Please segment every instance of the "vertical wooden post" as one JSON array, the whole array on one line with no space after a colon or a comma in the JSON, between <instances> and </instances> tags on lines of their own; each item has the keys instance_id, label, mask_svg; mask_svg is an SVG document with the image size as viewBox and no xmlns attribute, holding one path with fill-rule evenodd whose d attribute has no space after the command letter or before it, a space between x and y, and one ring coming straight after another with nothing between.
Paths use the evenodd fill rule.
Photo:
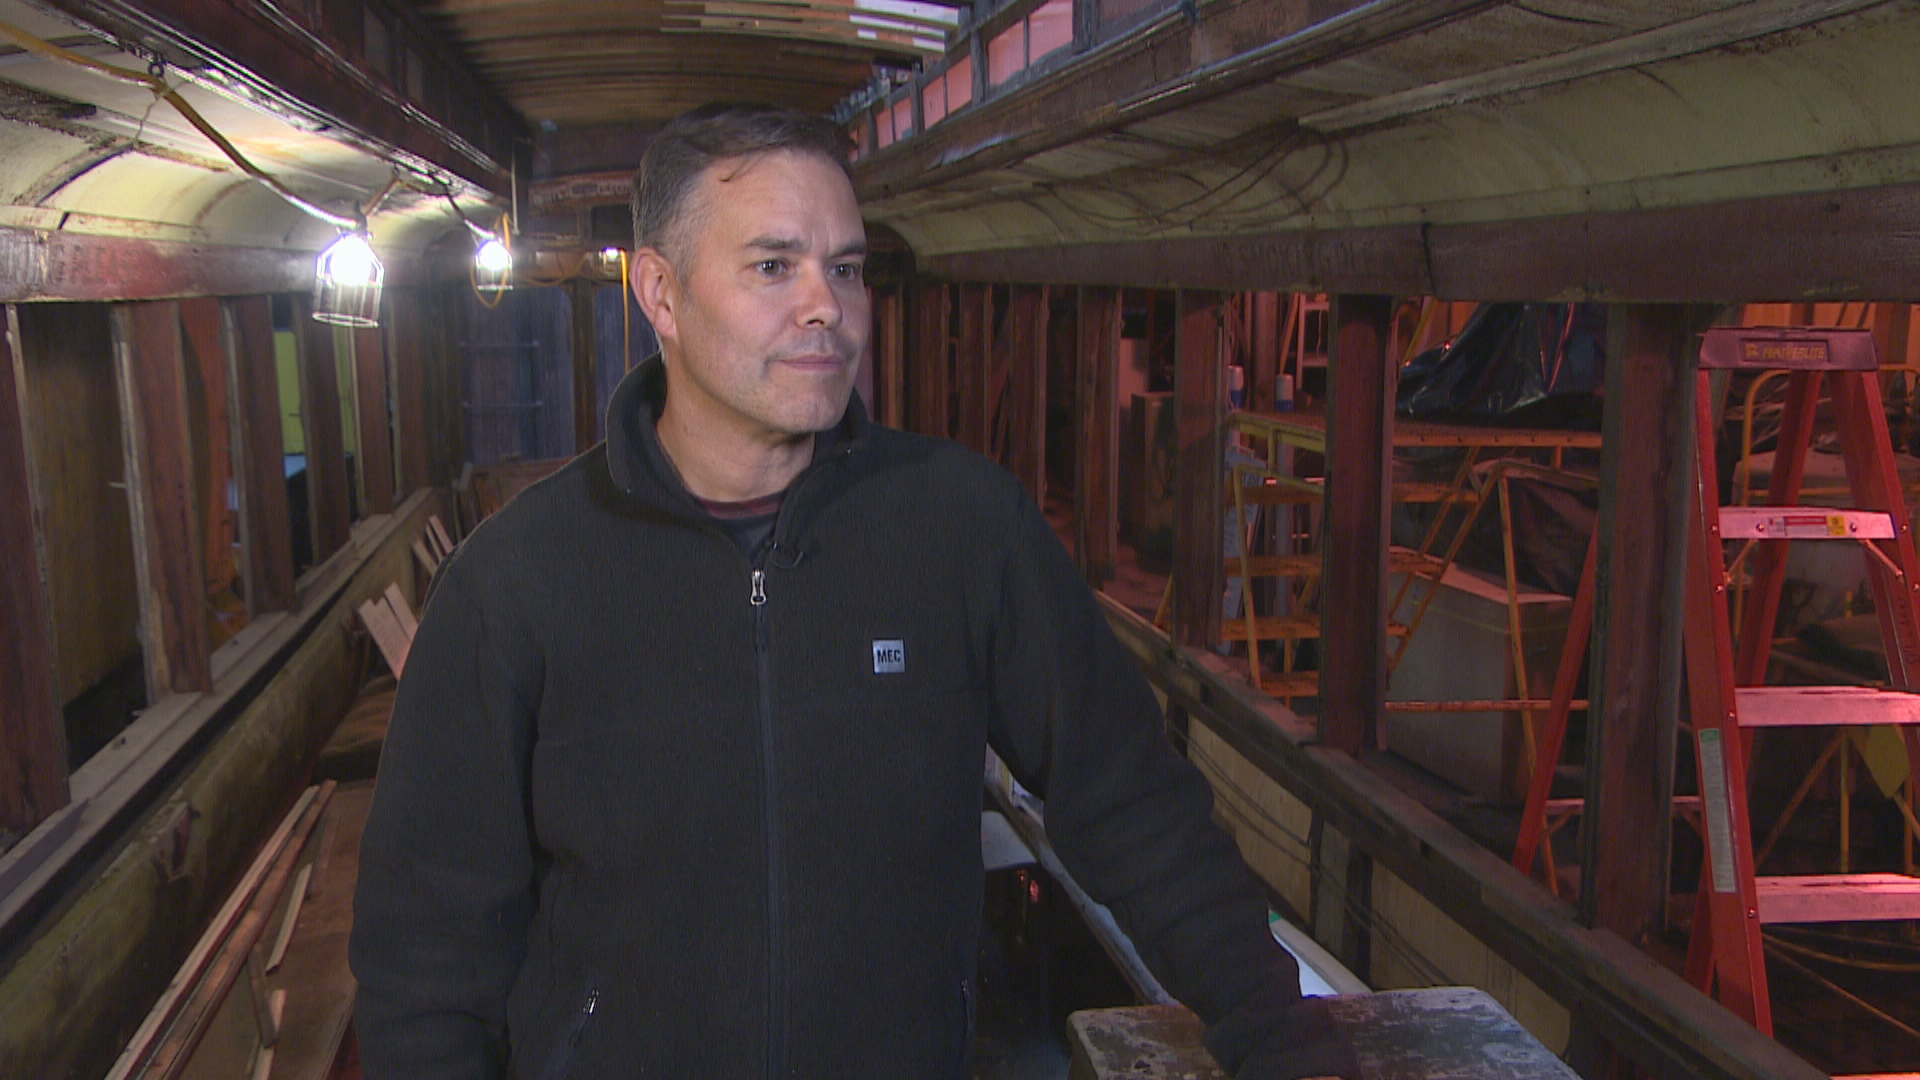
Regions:
<instances>
[{"instance_id":1,"label":"vertical wooden post","mask_svg":"<svg viewBox=\"0 0 1920 1080\"><path fill-rule=\"evenodd\" d=\"M237 585L233 551L237 528L225 495L232 476L232 431L228 371L221 304L217 298L197 297L180 300L181 332L185 349L184 364L188 377L188 413L198 421L188 429L201 437L193 442L192 462L202 544L204 548L202 568L209 595L230 584Z\"/></svg>"},{"instance_id":2,"label":"vertical wooden post","mask_svg":"<svg viewBox=\"0 0 1920 1080\"><path fill-rule=\"evenodd\" d=\"M141 632L150 702L175 693L208 692L212 686L205 607L205 585L187 409L179 303L165 301L118 305L112 319L117 378L125 438L126 480L134 536L135 562L141 594Z\"/></svg>"},{"instance_id":3,"label":"vertical wooden post","mask_svg":"<svg viewBox=\"0 0 1920 1080\"><path fill-rule=\"evenodd\" d=\"M1581 905L1582 919L1639 945L1664 926L1667 898L1675 745L1680 699L1690 484L1693 464L1696 333L1708 323L1712 309L1677 305L1619 305L1609 312L1592 669Z\"/></svg>"},{"instance_id":4,"label":"vertical wooden post","mask_svg":"<svg viewBox=\"0 0 1920 1080\"><path fill-rule=\"evenodd\" d=\"M990 453L988 421L990 416L989 383L992 291L990 286L969 283L959 285L960 329L956 361L956 385L959 413L955 436L963 444L983 454Z\"/></svg>"},{"instance_id":5,"label":"vertical wooden post","mask_svg":"<svg viewBox=\"0 0 1920 1080\"><path fill-rule=\"evenodd\" d=\"M1227 297L1221 292L1182 289L1176 296L1175 383L1177 441L1174 550L1172 574L1174 643L1208 649L1220 641L1223 579L1223 508L1222 491L1225 378L1221 322Z\"/></svg>"},{"instance_id":6,"label":"vertical wooden post","mask_svg":"<svg viewBox=\"0 0 1920 1080\"><path fill-rule=\"evenodd\" d=\"M1118 525L1118 467L1119 441L1118 354L1121 331L1121 302L1119 289L1104 287L1080 287L1078 295L1076 429L1076 554L1089 582L1097 587L1117 573Z\"/></svg>"},{"instance_id":7,"label":"vertical wooden post","mask_svg":"<svg viewBox=\"0 0 1920 1080\"><path fill-rule=\"evenodd\" d=\"M1013 286L1010 291L1005 340L1010 376L1007 399L1008 429L1008 463L1036 502L1044 505L1046 482L1046 418L1049 312L1046 286Z\"/></svg>"},{"instance_id":8,"label":"vertical wooden post","mask_svg":"<svg viewBox=\"0 0 1920 1080\"><path fill-rule=\"evenodd\" d=\"M389 513L394 507L394 492L391 412L389 402L386 354L386 331L384 327L355 329L353 337L360 473L366 513Z\"/></svg>"},{"instance_id":9,"label":"vertical wooden post","mask_svg":"<svg viewBox=\"0 0 1920 1080\"><path fill-rule=\"evenodd\" d=\"M1323 744L1352 754L1375 745L1379 718L1384 708L1386 675L1386 595L1394 369L1386 353L1393 302L1383 295L1335 296L1331 311L1333 337L1329 368L1326 559L1323 575L1325 603L1321 631L1319 735Z\"/></svg>"},{"instance_id":10,"label":"vertical wooden post","mask_svg":"<svg viewBox=\"0 0 1920 1080\"><path fill-rule=\"evenodd\" d=\"M399 494L407 494L429 482L428 446L425 407L425 352L419 306L424 300L414 289L393 297L390 314L390 366L394 391L397 472Z\"/></svg>"},{"instance_id":11,"label":"vertical wooden post","mask_svg":"<svg viewBox=\"0 0 1920 1080\"><path fill-rule=\"evenodd\" d=\"M250 296L226 301L224 327L230 375L231 412L239 421L234 465L239 499L244 592L250 619L264 612L291 610L296 599L274 334L270 299L266 296Z\"/></svg>"},{"instance_id":12,"label":"vertical wooden post","mask_svg":"<svg viewBox=\"0 0 1920 1080\"><path fill-rule=\"evenodd\" d=\"M1282 335L1280 295L1274 292L1252 293L1251 346L1251 369L1247 374L1247 407L1256 411L1270 411L1275 408L1277 379Z\"/></svg>"},{"instance_id":13,"label":"vertical wooden post","mask_svg":"<svg viewBox=\"0 0 1920 1080\"><path fill-rule=\"evenodd\" d=\"M575 454L584 451L599 441L599 417L594 304L596 283L589 279L577 279L570 284L570 335L572 366L572 408Z\"/></svg>"},{"instance_id":14,"label":"vertical wooden post","mask_svg":"<svg viewBox=\"0 0 1920 1080\"><path fill-rule=\"evenodd\" d=\"M304 296L294 297L293 312L302 379L301 408L305 437L307 482L314 563L318 565L347 544L351 538L350 479L346 466L334 326L311 319L310 301Z\"/></svg>"},{"instance_id":15,"label":"vertical wooden post","mask_svg":"<svg viewBox=\"0 0 1920 1080\"><path fill-rule=\"evenodd\" d=\"M880 424L890 427L902 427L904 420L904 378L906 343L905 312L905 287L901 286L879 291L876 296L873 357L875 361L873 413Z\"/></svg>"},{"instance_id":16,"label":"vertical wooden post","mask_svg":"<svg viewBox=\"0 0 1920 1080\"><path fill-rule=\"evenodd\" d=\"M922 281L916 292L915 321L915 350L913 363L914 403L913 429L921 433L945 437L950 434L951 390L951 363L949 349L950 289L944 282Z\"/></svg>"},{"instance_id":17,"label":"vertical wooden post","mask_svg":"<svg viewBox=\"0 0 1920 1080\"><path fill-rule=\"evenodd\" d=\"M13 306L7 306L5 333L0 334L0 506L7 510L0 514L0 748L0 832L21 836L67 802L66 750L60 709L55 692L46 562L40 533L37 501L33 496L33 468L27 442L23 362L18 353Z\"/></svg>"}]
</instances>

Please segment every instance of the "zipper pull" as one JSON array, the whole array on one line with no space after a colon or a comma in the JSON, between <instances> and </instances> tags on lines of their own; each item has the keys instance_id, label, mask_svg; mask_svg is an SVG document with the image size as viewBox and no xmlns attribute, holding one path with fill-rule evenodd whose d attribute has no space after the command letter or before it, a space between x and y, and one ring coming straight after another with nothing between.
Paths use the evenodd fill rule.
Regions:
<instances>
[{"instance_id":1,"label":"zipper pull","mask_svg":"<svg viewBox=\"0 0 1920 1080\"><path fill-rule=\"evenodd\" d=\"M760 569L753 569L751 577L752 588L751 586L750 602L754 607L764 606L767 600L764 585L765 579L765 572Z\"/></svg>"}]
</instances>

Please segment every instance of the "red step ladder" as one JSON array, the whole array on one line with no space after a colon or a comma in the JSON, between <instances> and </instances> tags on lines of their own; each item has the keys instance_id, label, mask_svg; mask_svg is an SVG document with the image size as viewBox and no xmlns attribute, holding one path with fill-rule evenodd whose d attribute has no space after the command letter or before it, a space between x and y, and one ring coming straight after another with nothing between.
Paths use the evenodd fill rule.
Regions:
<instances>
[{"instance_id":1,"label":"red step ladder","mask_svg":"<svg viewBox=\"0 0 1920 1080\"><path fill-rule=\"evenodd\" d=\"M1874 344L1867 330L1724 329L1709 330L1702 345L1697 403L1698 456L1695 531L1690 544L1686 614L1686 660L1700 794L1700 814L1707 850L1688 961L1689 978L1765 1033L1773 1033L1761 927L1773 923L1885 921L1920 918L1920 878L1894 873L1756 877L1748 809L1747 771L1755 729L1899 725L1909 759L1908 793L1920 775L1920 622L1914 596L1920 573L1882 403ZM1763 686L1785 573L1787 541L1838 541L1862 545L1893 688ZM1791 370L1767 506L1719 508L1710 377L1714 370ZM1796 506L1822 383L1827 382L1854 507L1848 510ZM1736 657L1730 625L1726 542L1742 543L1733 564L1751 557L1751 585Z\"/></svg>"}]
</instances>

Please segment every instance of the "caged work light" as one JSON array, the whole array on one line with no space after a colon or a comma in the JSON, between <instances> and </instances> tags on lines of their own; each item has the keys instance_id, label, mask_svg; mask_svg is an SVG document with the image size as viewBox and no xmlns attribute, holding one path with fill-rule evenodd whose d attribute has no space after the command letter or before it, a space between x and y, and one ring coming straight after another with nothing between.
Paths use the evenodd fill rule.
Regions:
<instances>
[{"instance_id":1,"label":"caged work light","mask_svg":"<svg viewBox=\"0 0 1920 1080\"><path fill-rule=\"evenodd\" d=\"M485 233L475 252L472 281L474 289L480 294L495 294L511 289L514 265L513 253L501 236Z\"/></svg>"},{"instance_id":2,"label":"caged work light","mask_svg":"<svg viewBox=\"0 0 1920 1080\"><path fill-rule=\"evenodd\" d=\"M317 261L312 315L315 320L332 324L363 328L377 326L385 270L364 232L346 232L322 252Z\"/></svg>"}]
</instances>

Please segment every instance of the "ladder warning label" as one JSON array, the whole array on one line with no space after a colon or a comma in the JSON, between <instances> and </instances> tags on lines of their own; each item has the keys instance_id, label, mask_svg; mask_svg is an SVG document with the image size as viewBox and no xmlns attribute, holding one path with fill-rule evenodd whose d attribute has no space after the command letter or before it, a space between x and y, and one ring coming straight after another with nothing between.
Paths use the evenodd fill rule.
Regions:
<instances>
[{"instance_id":1,"label":"ladder warning label","mask_svg":"<svg viewBox=\"0 0 1920 1080\"><path fill-rule=\"evenodd\" d=\"M1708 851L1714 891L1721 893L1734 893L1737 887L1732 846L1731 809L1729 800L1721 731L1713 729L1701 729L1697 738L1699 752L1703 807L1705 812L1708 835Z\"/></svg>"}]
</instances>

